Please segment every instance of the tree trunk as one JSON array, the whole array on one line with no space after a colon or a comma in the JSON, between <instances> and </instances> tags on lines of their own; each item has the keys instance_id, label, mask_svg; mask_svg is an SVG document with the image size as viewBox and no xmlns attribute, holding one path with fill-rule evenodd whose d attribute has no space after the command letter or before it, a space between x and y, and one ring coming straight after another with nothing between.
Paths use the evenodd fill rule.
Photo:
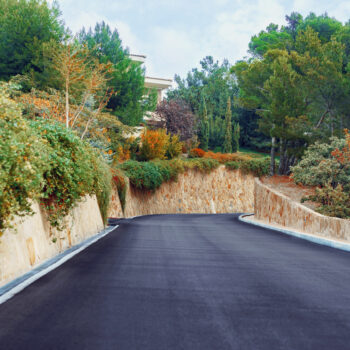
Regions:
<instances>
[{"instance_id":1,"label":"tree trunk","mask_svg":"<svg viewBox=\"0 0 350 350\"><path fill-rule=\"evenodd\" d=\"M276 142L275 137L272 137L271 142L271 152L270 169L270 176L274 176L275 174L275 140Z\"/></svg>"},{"instance_id":2,"label":"tree trunk","mask_svg":"<svg viewBox=\"0 0 350 350\"><path fill-rule=\"evenodd\" d=\"M287 174L289 167L288 147L288 142L282 139L281 138L280 145L280 160L279 169L278 171L279 175L283 175Z\"/></svg>"},{"instance_id":3,"label":"tree trunk","mask_svg":"<svg viewBox=\"0 0 350 350\"><path fill-rule=\"evenodd\" d=\"M67 76L66 81L66 89L65 93L66 103L66 128L69 128L69 79Z\"/></svg>"}]
</instances>

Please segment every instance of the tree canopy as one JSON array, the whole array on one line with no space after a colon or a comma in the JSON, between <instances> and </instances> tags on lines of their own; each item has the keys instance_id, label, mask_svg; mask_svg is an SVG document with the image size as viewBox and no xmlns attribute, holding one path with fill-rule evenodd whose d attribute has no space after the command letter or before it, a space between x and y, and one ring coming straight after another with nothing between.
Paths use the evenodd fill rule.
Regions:
<instances>
[{"instance_id":1,"label":"tree canopy","mask_svg":"<svg viewBox=\"0 0 350 350\"><path fill-rule=\"evenodd\" d=\"M93 56L98 59L100 63L105 63L111 62L114 68L109 77L108 86L114 93L107 104L107 108L111 109L113 114L120 118L123 123L130 125L137 125L141 122L145 112L154 110L156 106L156 97L155 92L149 91L144 87L145 73L145 69L137 62L131 60L127 49L123 48L122 42L116 29L112 31L108 25L103 22L96 25L93 31L91 28L86 32L85 28L79 33L78 38L80 43L87 46Z\"/></svg>"},{"instance_id":2,"label":"tree canopy","mask_svg":"<svg viewBox=\"0 0 350 350\"><path fill-rule=\"evenodd\" d=\"M42 45L51 41L58 43L64 39L67 33L63 23L60 18L60 11L55 1L51 7L43 0L0 0L0 80L7 80L16 74L30 73L34 75L40 75L44 69L44 65Z\"/></svg>"}]
</instances>

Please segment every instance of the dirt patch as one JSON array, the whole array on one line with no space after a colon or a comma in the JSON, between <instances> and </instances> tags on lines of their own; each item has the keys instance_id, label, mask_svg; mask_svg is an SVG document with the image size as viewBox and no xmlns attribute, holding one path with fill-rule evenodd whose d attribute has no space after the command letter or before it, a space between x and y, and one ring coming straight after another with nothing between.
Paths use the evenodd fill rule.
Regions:
<instances>
[{"instance_id":1,"label":"dirt patch","mask_svg":"<svg viewBox=\"0 0 350 350\"><path fill-rule=\"evenodd\" d=\"M309 196L314 194L315 190L313 187L308 187L300 185L295 184L291 178L287 176L278 176L276 175L272 177L265 177L260 179L262 183L273 189L278 191L284 195L288 197L294 201L300 203L302 198ZM317 209L318 203L308 201L301 204L313 210Z\"/></svg>"}]
</instances>

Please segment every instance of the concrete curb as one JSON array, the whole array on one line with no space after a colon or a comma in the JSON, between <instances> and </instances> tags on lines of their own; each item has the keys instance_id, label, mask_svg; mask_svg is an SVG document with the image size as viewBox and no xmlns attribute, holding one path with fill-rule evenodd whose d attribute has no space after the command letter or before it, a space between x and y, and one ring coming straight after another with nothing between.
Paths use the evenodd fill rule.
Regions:
<instances>
[{"instance_id":1,"label":"concrete curb","mask_svg":"<svg viewBox=\"0 0 350 350\"><path fill-rule=\"evenodd\" d=\"M115 225L117 226L108 227L100 232L78 244L70 248L50 259L41 264L30 271L17 278L1 287L0 288L0 304L4 303L15 295L34 282L51 271L55 269L85 249L89 246L101 239L118 227L120 225Z\"/></svg>"},{"instance_id":2,"label":"concrete curb","mask_svg":"<svg viewBox=\"0 0 350 350\"><path fill-rule=\"evenodd\" d=\"M276 231L295 237L302 239L307 240L314 243L345 251L350 252L350 243L344 243L322 237L318 237L314 235L309 234L291 230L283 229L278 228L270 225L257 222L247 219L248 216L252 216L253 214L246 213L239 216L239 221L253 225Z\"/></svg>"}]
</instances>

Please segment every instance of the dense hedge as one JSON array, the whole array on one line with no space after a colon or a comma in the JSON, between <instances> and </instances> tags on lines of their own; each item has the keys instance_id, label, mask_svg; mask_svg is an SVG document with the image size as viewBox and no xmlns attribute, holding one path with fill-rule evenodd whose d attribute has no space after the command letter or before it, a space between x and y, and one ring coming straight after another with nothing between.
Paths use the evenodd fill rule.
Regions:
<instances>
[{"instance_id":1,"label":"dense hedge","mask_svg":"<svg viewBox=\"0 0 350 350\"><path fill-rule=\"evenodd\" d=\"M257 177L260 177L269 175L270 165L270 158L257 158L255 159L244 160L238 161L232 161L225 163L225 167L228 169L233 170L241 169L241 171L245 174L252 174Z\"/></svg>"},{"instance_id":2,"label":"dense hedge","mask_svg":"<svg viewBox=\"0 0 350 350\"><path fill-rule=\"evenodd\" d=\"M173 160L161 160L146 162L140 162L129 160L119 165L119 167L129 179L131 184L138 189L147 190L154 190L161 186L162 183L173 180L176 180L179 173L183 173L186 169L194 169L205 172L209 172L219 166L219 164L216 160L208 159L190 159L186 160L182 159L175 159Z\"/></svg>"},{"instance_id":3,"label":"dense hedge","mask_svg":"<svg viewBox=\"0 0 350 350\"><path fill-rule=\"evenodd\" d=\"M123 163L118 166L118 169L122 171L125 176L129 178L130 184L136 188L143 190L155 190L160 187L162 183L176 180L179 174L189 169L194 169L199 171L208 173L219 166L220 164L218 160L207 158L198 158L182 159L178 158L171 160L159 160L147 162L141 162L130 160ZM264 176L269 174L269 158L261 158L236 161L232 161L225 164L226 168L234 170L241 169L243 173L251 173L255 176ZM120 179L120 174L114 179L118 185L124 181Z\"/></svg>"},{"instance_id":4,"label":"dense hedge","mask_svg":"<svg viewBox=\"0 0 350 350\"><path fill-rule=\"evenodd\" d=\"M43 208L47 210L51 224L60 228L62 223L62 219L79 201L83 196L96 194L104 220L106 220L108 204L111 190L111 175L109 167L103 160L100 155L71 131L58 123L49 122L45 120L28 121L23 118L20 110L14 102L1 91L0 96L0 232L9 227L11 221L15 215L27 215L32 213L31 204L32 200L38 200Z\"/></svg>"}]
</instances>

